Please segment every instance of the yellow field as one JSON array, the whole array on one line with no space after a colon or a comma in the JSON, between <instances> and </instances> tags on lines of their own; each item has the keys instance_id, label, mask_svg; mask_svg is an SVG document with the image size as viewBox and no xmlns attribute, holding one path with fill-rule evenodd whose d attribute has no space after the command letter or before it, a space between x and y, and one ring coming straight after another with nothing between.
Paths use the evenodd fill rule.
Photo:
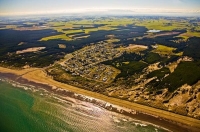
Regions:
<instances>
[{"instance_id":1,"label":"yellow field","mask_svg":"<svg viewBox=\"0 0 200 132\"><path fill-rule=\"evenodd\" d=\"M180 37L184 37L182 38L187 39L190 37L197 36L195 37L200 37L200 33L198 32L192 32L191 29L193 27L188 21L184 20L175 20L157 19L159 20L153 19L148 19L142 20L135 18L114 18L110 17L112 18L103 19L99 19L87 20L88 19L70 21L66 22L51 22L47 23L47 26L54 30L55 30L58 32L64 33L65 35L59 35L46 37L41 39L43 41L54 39L60 39L68 41L73 40L72 38L66 36L64 36L68 34L81 32L85 32L86 35L92 32L95 32L101 30L105 30L110 31L108 30L113 30L117 29L117 26L123 26L136 24L134 25L139 26L144 26L148 29L154 29L158 30L167 31L186 29L187 31L188 32L180 35L178 36ZM81 27L93 27L95 28L91 28L82 30ZM103 24L99 27L94 27L94 24ZM199 30L200 28L200 26L198 26L194 28L196 29L194 30ZM73 28L80 28L80 30L73 30ZM6 28L16 28L12 26L8 27ZM63 29L72 29L70 30L64 31Z\"/></svg>"},{"instance_id":2,"label":"yellow field","mask_svg":"<svg viewBox=\"0 0 200 132\"><path fill-rule=\"evenodd\" d=\"M109 40L105 40L109 43L119 42L121 40L117 39L107 39Z\"/></svg>"},{"instance_id":3,"label":"yellow field","mask_svg":"<svg viewBox=\"0 0 200 132\"><path fill-rule=\"evenodd\" d=\"M39 41L46 41L54 39L59 39L68 41L73 39L67 36L65 35L67 34L61 34L63 35L58 35L46 37L43 38Z\"/></svg>"},{"instance_id":4,"label":"yellow field","mask_svg":"<svg viewBox=\"0 0 200 132\"><path fill-rule=\"evenodd\" d=\"M158 44L156 49L155 49L151 52L159 53L157 54L164 55L176 55L180 56L184 53L181 53L183 52L177 53L176 54L172 52L177 49L175 48L166 46Z\"/></svg>"},{"instance_id":5,"label":"yellow field","mask_svg":"<svg viewBox=\"0 0 200 132\"><path fill-rule=\"evenodd\" d=\"M180 21L170 20L172 21L168 20L160 19L158 20L145 20L138 22L139 21L135 21L136 23L136 25L140 26L144 26L148 29L150 30L151 29L162 30L169 31L177 29L181 29L190 28L187 26L189 23L185 21Z\"/></svg>"},{"instance_id":6,"label":"yellow field","mask_svg":"<svg viewBox=\"0 0 200 132\"><path fill-rule=\"evenodd\" d=\"M14 29L18 27L15 25L5 25L7 26L3 29Z\"/></svg>"},{"instance_id":7,"label":"yellow field","mask_svg":"<svg viewBox=\"0 0 200 132\"><path fill-rule=\"evenodd\" d=\"M148 49L148 47L146 46L134 44L131 44L127 47L121 47L117 49L120 51L129 53L138 52Z\"/></svg>"},{"instance_id":8,"label":"yellow field","mask_svg":"<svg viewBox=\"0 0 200 132\"><path fill-rule=\"evenodd\" d=\"M62 44L58 44L59 48L64 49L66 48L66 45Z\"/></svg>"},{"instance_id":9,"label":"yellow field","mask_svg":"<svg viewBox=\"0 0 200 132\"><path fill-rule=\"evenodd\" d=\"M191 37L200 37L200 32L193 32L189 30L187 30L187 32L179 35L178 37L181 37L185 39L186 40Z\"/></svg>"},{"instance_id":10,"label":"yellow field","mask_svg":"<svg viewBox=\"0 0 200 132\"><path fill-rule=\"evenodd\" d=\"M58 32L60 32L65 33L62 35L58 35L46 37L42 38L41 41L45 41L55 39L59 39L68 41L73 40L70 36L65 36L68 34L74 33L85 32L86 35L90 33L91 32L95 32L101 30L113 30L118 29L113 26L126 26L127 24L131 24L133 23L132 19L123 18L125 19L110 18L112 19L108 19L102 20L103 19L91 20L80 20L76 21L60 22L49 22L47 25ZM77 30L73 30L73 28L81 28L81 26L88 27L93 27L94 24L106 24L96 28L96 27L88 29L87 29L81 30L83 29ZM72 29L70 30L64 31L63 29ZM85 38L87 37L82 37Z\"/></svg>"}]
</instances>

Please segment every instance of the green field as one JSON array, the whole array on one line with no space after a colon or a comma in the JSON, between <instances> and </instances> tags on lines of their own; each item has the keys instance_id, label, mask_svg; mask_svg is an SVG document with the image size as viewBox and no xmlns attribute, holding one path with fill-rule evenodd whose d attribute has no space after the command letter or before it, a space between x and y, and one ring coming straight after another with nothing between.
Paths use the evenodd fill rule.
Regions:
<instances>
[{"instance_id":1,"label":"green field","mask_svg":"<svg viewBox=\"0 0 200 132\"><path fill-rule=\"evenodd\" d=\"M199 119L200 115L198 112L199 108L189 108L188 106L193 107L198 105L200 96L198 86L196 92L194 89L200 79L200 30L199 18L183 17L140 16L117 16L113 17L109 16L103 17L69 17L65 17L41 18L14 20L1 19L0 24L0 66L5 67L21 69L29 69L36 68L46 72L44 74L57 81L102 94L153 107L185 115L189 112L188 116ZM181 100L178 95L172 93L187 93L181 89L181 85L191 87L188 93L197 102L188 102L185 106L181 106L171 103L169 97L180 102ZM156 31L148 31L154 29Z\"/></svg>"},{"instance_id":2,"label":"green field","mask_svg":"<svg viewBox=\"0 0 200 132\"><path fill-rule=\"evenodd\" d=\"M153 52L157 53L161 55L175 55L182 56L183 53L182 52L178 53L174 53L173 51L177 49L175 48L166 46L158 44L157 43L157 48L156 49L151 52Z\"/></svg>"}]
</instances>

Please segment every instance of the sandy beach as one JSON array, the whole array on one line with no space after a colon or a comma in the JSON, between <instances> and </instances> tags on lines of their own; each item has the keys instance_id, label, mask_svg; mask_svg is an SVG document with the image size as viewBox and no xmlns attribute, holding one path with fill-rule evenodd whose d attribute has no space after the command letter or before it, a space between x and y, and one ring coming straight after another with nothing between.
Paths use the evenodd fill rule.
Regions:
<instances>
[{"instance_id":1,"label":"sandy beach","mask_svg":"<svg viewBox=\"0 0 200 132\"><path fill-rule=\"evenodd\" d=\"M23 78L30 81L41 84L49 86L53 88L60 88L68 90L75 93L91 97L116 105L130 109L135 110L144 114L149 115L149 117L161 118L162 119L166 121L166 123L169 122L173 124L181 126L184 128L186 128L192 131L200 131L200 120L180 115L166 111L161 110L146 106L122 100L115 98L110 97L100 94L89 91L79 88L73 86L58 82L54 80L43 71L45 70L38 68L32 68L21 70L10 69L6 68L0 67L0 73L13 74L16 75L17 78Z\"/></svg>"}]
</instances>

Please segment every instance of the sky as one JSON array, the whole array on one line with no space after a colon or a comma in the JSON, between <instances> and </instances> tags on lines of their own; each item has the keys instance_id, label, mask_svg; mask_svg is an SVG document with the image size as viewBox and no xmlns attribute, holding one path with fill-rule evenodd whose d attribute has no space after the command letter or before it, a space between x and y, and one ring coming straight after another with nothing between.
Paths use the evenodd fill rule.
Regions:
<instances>
[{"instance_id":1,"label":"sky","mask_svg":"<svg viewBox=\"0 0 200 132\"><path fill-rule=\"evenodd\" d=\"M34 14L67 13L75 13L100 12L104 12L112 10L123 10L130 11L136 13L164 13L168 12L173 13L200 13L200 0L0 0L0 15L13 15Z\"/></svg>"}]
</instances>

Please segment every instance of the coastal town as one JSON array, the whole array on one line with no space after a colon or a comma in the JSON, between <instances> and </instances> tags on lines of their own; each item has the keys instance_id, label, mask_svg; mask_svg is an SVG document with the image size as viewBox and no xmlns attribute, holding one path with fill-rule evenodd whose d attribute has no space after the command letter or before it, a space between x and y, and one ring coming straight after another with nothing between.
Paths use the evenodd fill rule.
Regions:
<instances>
[{"instance_id":1,"label":"coastal town","mask_svg":"<svg viewBox=\"0 0 200 132\"><path fill-rule=\"evenodd\" d=\"M121 72L117 69L111 66L102 64L100 63L102 62L116 58L122 55L123 52L116 48L115 49L113 44L111 44L103 42L99 42L96 44L92 44L89 46L87 46L82 49L76 51L72 53L68 59L64 60L64 62L60 63L63 67L64 70L68 72L72 72L70 73L75 76L76 75L84 77L90 79L102 82L112 82L110 81L114 80L115 76Z\"/></svg>"},{"instance_id":2,"label":"coastal town","mask_svg":"<svg viewBox=\"0 0 200 132\"><path fill-rule=\"evenodd\" d=\"M86 119L91 119L92 124L101 116L103 117L98 128L102 131L106 124L111 121L117 124L116 131L147 131L151 131L149 126L139 127L138 123L135 125L128 120L118 120L113 116L108 116L104 111L113 111L111 113L122 114L135 119L148 122L157 126L166 128L170 131L189 131L200 132L200 44L200 25L198 17L180 17L142 16L80 16L74 17L68 16L64 17L60 16L54 18L45 16L41 18L34 17L29 19L5 18L0 21L0 43L2 48L0 50L0 86L3 109L0 110L1 115L5 121L4 114L7 112L8 121L18 122L22 115L32 118L34 113L36 120L29 122L31 125L36 122L40 125L45 121L50 121L45 127L49 128L48 125L55 126L50 124L58 124L59 130L51 129L46 130L40 129L34 131L80 131L74 124L80 125L85 127ZM30 121L24 118L22 123L18 131L21 131L21 126L25 126L24 121ZM71 126L76 129L66 129L60 130L65 126ZM4 121L6 128L10 128L11 124ZM115 105L125 108L119 111ZM78 120L71 123L71 117ZM26 131L30 131L31 126L28 125ZM99 108L93 110L92 104ZM86 131L96 131L97 126L93 128L95 129ZM126 130L124 129L125 123L128 123ZM153 131L160 131L151 127ZM79 117L73 113L78 112ZM37 117L42 117L40 122ZM59 119L63 116L63 122ZM51 108L55 105L55 110ZM16 115L15 119L11 115ZM110 120L105 120L105 116ZM13 109L10 112L11 105ZM22 110L23 114L17 114L21 112ZM69 123L65 121L69 119ZM131 124L134 129L131 129ZM114 119L113 121L108 118Z\"/></svg>"}]
</instances>

